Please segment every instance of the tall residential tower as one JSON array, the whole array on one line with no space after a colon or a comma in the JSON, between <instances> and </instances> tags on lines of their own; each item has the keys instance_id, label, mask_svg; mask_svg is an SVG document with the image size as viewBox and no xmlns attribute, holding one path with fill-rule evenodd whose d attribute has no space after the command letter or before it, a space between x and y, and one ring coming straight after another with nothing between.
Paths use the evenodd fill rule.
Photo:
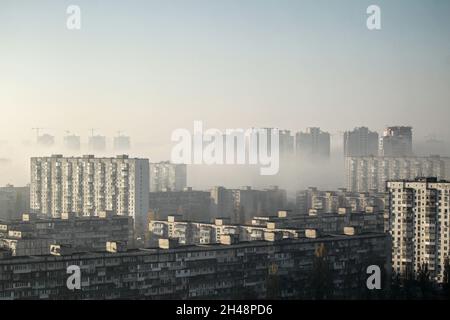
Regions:
<instances>
[{"instance_id":1,"label":"tall residential tower","mask_svg":"<svg viewBox=\"0 0 450 320\"><path fill-rule=\"evenodd\" d=\"M392 265L395 272L403 276L416 274L427 268L432 279L438 282L442 282L444 278L444 268L446 260L449 256L450 240L449 226L450 222L450 182L431 178L418 178L414 180L403 181L399 180L387 182L387 187L389 196L388 211L391 223L392 251Z\"/></svg>"},{"instance_id":2,"label":"tall residential tower","mask_svg":"<svg viewBox=\"0 0 450 320\"><path fill-rule=\"evenodd\" d=\"M133 216L136 225L142 224L148 212L149 182L149 159L130 158L124 154L113 158L95 158L92 154L81 157L64 157L60 155L54 155L50 157L36 157L31 159L31 184L30 188L31 200L31 211L49 217L61 217L61 213L74 213L78 216L95 216L104 211L113 211L115 214Z\"/></svg>"},{"instance_id":3,"label":"tall residential tower","mask_svg":"<svg viewBox=\"0 0 450 320\"><path fill-rule=\"evenodd\" d=\"M412 135L412 127L402 126L396 126L394 127L389 127L385 129L383 136L380 140L380 155L385 156L392 157L413 156Z\"/></svg>"},{"instance_id":4,"label":"tall residential tower","mask_svg":"<svg viewBox=\"0 0 450 320\"><path fill-rule=\"evenodd\" d=\"M366 127L355 128L353 131L346 131L344 134L344 157L367 156L374 156L378 155L378 141L379 137L377 132L372 132Z\"/></svg>"},{"instance_id":5,"label":"tall residential tower","mask_svg":"<svg viewBox=\"0 0 450 320\"><path fill-rule=\"evenodd\" d=\"M307 128L306 132L298 132L296 135L296 153L300 158L305 159L319 160L322 159L329 159L330 155L330 134L321 130L320 128Z\"/></svg>"}]
</instances>

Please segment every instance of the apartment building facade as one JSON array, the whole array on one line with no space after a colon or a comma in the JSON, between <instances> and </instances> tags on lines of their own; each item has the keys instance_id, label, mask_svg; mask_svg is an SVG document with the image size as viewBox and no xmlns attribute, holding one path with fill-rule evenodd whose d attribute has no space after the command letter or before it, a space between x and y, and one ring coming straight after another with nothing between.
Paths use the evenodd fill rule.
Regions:
<instances>
[{"instance_id":1,"label":"apartment building facade","mask_svg":"<svg viewBox=\"0 0 450 320\"><path fill-rule=\"evenodd\" d=\"M321 130L320 128L310 127L304 132L300 132L296 133L296 154L300 159L315 160L329 159L330 155L330 134Z\"/></svg>"},{"instance_id":2,"label":"apartment building facade","mask_svg":"<svg viewBox=\"0 0 450 320\"><path fill-rule=\"evenodd\" d=\"M280 210L276 216L264 217L253 217L251 224L254 226L258 226L282 229L293 229L302 232L308 229L314 229L323 234L339 234L346 226L355 228L360 233L379 233L388 232L389 228L389 221L388 217L385 213L384 209L369 206L362 210L355 211L348 207L339 208L334 212L322 212L316 209L310 209L307 215L294 213L290 211Z\"/></svg>"},{"instance_id":3,"label":"apartment building facade","mask_svg":"<svg viewBox=\"0 0 450 320\"><path fill-rule=\"evenodd\" d=\"M409 180L418 177L425 176L436 177L440 179L446 179L450 178L450 157L433 156L425 157L350 157L346 158L345 168L346 172L347 190L355 192L367 192L373 190L385 192L386 182L390 180L403 179Z\"/></svg>"},{"instance_id":4,"label":"apartment building facade","mask_svg":"<svg viewBox=\"0 0 450 320\"><path fill-rule=\"evenodd\" d=\"M22 213L29 212L30 208L30 186L16 187L12 185L7 185L3 187L0 187L0 220L10 220L17 219L21 217Z\"/></svg>"},{"instance_id":5,"label":"apartment building facade","mask_svg":"<svg viewBox=\"0 0 450 320\"><path fill-rule=\"evenodd\" d=\"M118 215L132 216L137 227L143 225L148 212L149 174L149 166L148 159L130 158L124 154L113 158L97 158L92 155L88 155L81 157L64 157L60 155L54 155L50 157L39 157L31 158L31 211L45 216L58 218L64 213L74 213L78 216L95 216L104 211L112 211Z\"/></svg>"},{"instance_id":6,"label":"apartment building facade","mask_svg":"<svg viewBox=\"0 0 450 320\"><path fill-rule=\"evenodd\" d=\"M374 264L384 267L386 263L386 236L380 233L370 235L347 235L274 241L260 241L237 243L225 241L221 244L193 246L154 248L112 252L78 253L32 257L6 258L0 259L0 299L184 299L222 299L313 298L315 285L311 280L315 274L314 261L322 258L330 276L327 282L329 289L328 297L339 298L357 298L366 294L367 267ZM70 290L66 287L68 265L80 267L81 283L81 290Z\"/></svg>"},{"instance_id":7,"label":"apartment building facade","mask_svg":"<svg viewBox=\"0 0 450 320\"><path fill-rule=\"evenodd\" d=\"M337 212L339 208L351 208L352 212L363 211L368 207L374 207L383 210L385 205L385 193L376 191L366 192L351 192L344 188L341 188L335 191L324 191L314 187L311 187L305 190L298 191L296 195L296 213L308 215L310 209L314 209L321 213L333 213Z\"/></svg>"},{"instance_id":8,"label":"apartment building facade","mask_svg":"<svg viewBox=\"0 0 450 320\"><path fill-rule=\"evenodd\" d=\"M223 187L215 187L211 189L211 213L212 217L222 217L229 218L232 223L241 224L245 224L250 222L253 216L257 215L262 216L268 216L276 214L280 208L284 208L287 204L287 191L274 186L263 190L252 189L251 187L247 186L237 189L227 189Z\"/></svg>"},{"instance_id":9,"label":"apartment building facade","mask_svg":"<svg viewBox=\"0 0 450 320\"><path fill-rule=\"evenodd\" d=\"M413 180L399 180L386 182L389 198L388 213L390 217L391 225L392 249L392 262L393 270L403 276L418 274L421 268L427 267L433 280L443 282L445 261L450 255L450 233L449 229L450 219L450 182L431 178L418 178Z\"/></svg>"},{"instance_id":10,"label":"apartment building facade","mask_svg":"<svg viewBox=\"0 0 450 320\"><path fill-rule=\"evenodd\" d=\"M170 190L173 191L183 191L187 186L187 166L184 164L174 164L167 161L156 163L150 163L149 167L150 177L150 192L158 192Z\"/></svg>"},{"instance_id":11,"label":"apartment building facade","mask_svg":"<svg viewBox=\"0 0 450 320\"><path fill-rule=\"evenodd\" d=\"M210 193L207 191L193 190L189 187L188 187L181 191L170 190L155 192L150 192L149 197L149 207L153 219L166 219L168 216L176 214L182 215L185 219L206 221L209 222L211 217L210 214L211 204Z\"/></svg>"},{"instance_id":12,"label":"apartment building facade","mask_svg":"<svg viewBox=\"0 0 450 320\"><path fill-rule=\"evenodd\" d=\"M404 126L395 126L391 127L388 127L384 130L383 135L380 140L380 155L390 157L406 157L413 156L413 138L412 127Z\"/></svg>"},{"instance_id":13,"label":"apartment building facade","mask_svg":"<svg viewBox=\"0 0 450 320\"><path fill-rule=\"evenodd\" d=\"M360 127L350 131L346 131L344 134L344 157L365 156L374 156L378 155L379 145L379 137L377 132L370 131L367 127Z\"/></svg>"},{"instance_id":14,"label":"apartment building facade","mask_svg":"<svg viewBox=\"0 0 450 320\"><path fill-rule=\"evenodd\" d=\"M128 216L123 216L113 215L112 212L101 212L98 216L93 217L87 216L83 216L77 217L73 214L63 214L61 218L40 218L33 214L24 214L22 220L11 221L7 222L0 222L0 248L5 249L10 251L11 256L15 257L31 255L49 255L50 245L61 245L68 246L75 250L96 251L103 251L107 241L115 241L129 248L134 248L134 240L133 219Z\"/></svg>"},{"instance_id":15,"label":"apartment building facade","mask_svg":"<svg viewBox=\"0 0 450 320\"><path fill-rule=\"evenodd\" d=\"M300 237L300 231L295 229L287 229L277 228L275 224L263 226L255 225L245 225L231 224L230 219L224 218L216 218L214 223L207 223L195 222L183 220L181 216L169 216L167 220L155 220L149 222L149 244L153 245L157 243L159 239L168 238L177 240L179 244L185 245L208 244L220 243L221 236L226 235L230 235L241 241L259 241L272 238L277 239L295 239Z\"/></svg>"}]
</instances>

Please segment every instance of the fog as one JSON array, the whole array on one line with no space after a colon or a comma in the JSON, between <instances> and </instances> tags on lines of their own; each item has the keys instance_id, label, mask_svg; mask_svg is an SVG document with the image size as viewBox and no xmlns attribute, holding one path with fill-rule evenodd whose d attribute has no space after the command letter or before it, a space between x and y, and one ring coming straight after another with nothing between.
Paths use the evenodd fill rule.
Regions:
<instances>
[{"instance_id":1,"label":"fog","mask_svg":"<svg viewBox=\"0 0 450 320\"><path fill-rule=\"evenodd\" d=\"M276 186L287 190L290 198L294 196L296 191L312 186L327 190L333 190L338 188L345 187L345 179L344 160L342 146L342 135L332 135L332 146L330 160L309 162L305 160L300 161L294 158L288 161L281 159L279 173L272 176L261 176L260 171L260 165L187 165L188 185L198 190L207 190L214 186L224 186L230 188L237 188L245 186L250 186L256 189L261 189ZM114 156L124 153L128 154L132 157L148 158L151 162L165 161L170 159L171 150L175 143L161 144L153 146L151 144L135 143L131 136L131 150L124 152L112 151L112 138L107 139L107 148L105 152L92 152L87 145L87 141L82 140L81 150L76 152L67 149L62 146L62 137L51 147L37 146L34 138L14 144L6 141L1 141L0 160L0 186L9 183L18 186L22 186L30 182L30 158L36 156L49 156L53 154L62 154L66 156L80 156L84 154L94 154L98 156ZM426 155L435 154L448 155L448 143L433 140L430 144L429 137L424 137L415 143L414 148L416 155Z\"/></svg>"},{"instance_id":2,"label":"fog","mask_svg":"<svg viewBox=\"0 0 450 320\"><path fill-rule=\"evenodd\" d=\"M87 139L93 127L95 132L108 137L108 150L102 155L114 156L110 141L120 129L132 138L131 156L148 158L152 161L170 160L171 133L178 128L192 129L194 120L202 120L208 128L230 128L277 127L295 132L314 126L332 134L332 156L328 163L293 163L283 166L277 176L263 177L258 174L258 167L192 165L188 170L188 184L200 190L215 185L264 187L275 184L292 190L313 185L329 189L344 186L341 132L363 125L380 133L386 126L405 125L413 127L417 154L449 154L450 50L448 43L450 36L449 1L399 0L382 3L382 29L372 33L365 25L367 4L363 1L291 1L138 1L130 6L127 1L115 1L108 4L79 0L82 18L81 30L68 30L66 24L66 4L53 1L25 2L2 1L0 12L0 184L11 183L18 185L29 183L29 157L57 153L69 156L89 153ZM61 147L66 130L82 137L82 149L76 154ZM42 127L41 134L55 135L56 145L49 148L37 148L35 127Z\"/></svg>"},{"instance_id":3,"label":"fog","mask_svg":"<svg viewBox=\"0 0 450 320\"><path fill-rule=\"evenodd\" d=\"M251 186L255 188L264 188L272 186L278 186L292 192L310 186L315 186L325 188L333 188L342 187L344 182L344 164L342 151L339 147L332 150L330 160L317 163L309 163L305 161L296 161L295 159L288 161L281 160L278 174L269 176L261 176L260 171L260 165L194 165L188 165L188 185L196 189L208 189L214 186L223 186L231 188L236 188L244 186ZM10 183L18 186L30 183L30 158L38 156L49 156L53 154L62 154L66 156L80 156L84 154L94 154L98 156L114 157L118 154L128 154L132 157L147 158L152 162L165 161L170 160L171 147L176 144L161 145L154 148L145 146L135 145L132 139L132 145L130 151L113 151L111 145L111 138L106 152L93 152L86 145L82 145L81 150L76 152L66 149L57 143L52 147L36 146L36 142L32 140L22 142L16 145L4 141L1 146L0 157L0 185Z\"/></svg>"}]
</instances>

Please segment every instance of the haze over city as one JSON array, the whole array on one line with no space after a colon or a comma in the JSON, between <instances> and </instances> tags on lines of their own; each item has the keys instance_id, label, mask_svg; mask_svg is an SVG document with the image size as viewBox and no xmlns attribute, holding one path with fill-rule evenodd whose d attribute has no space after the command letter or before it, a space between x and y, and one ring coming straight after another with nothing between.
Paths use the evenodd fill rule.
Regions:
<instances>
[{"instance_id":1,"label":"haze over city","mask_svg":"<svg viewBox=\"0 0 450 320\"><path fill-rule=\"evenodd\" d=\"M369 32L365 26L365 9L371 1L216 1L135 1L131 4L124 2L77 1L82 8L82 29L71 33L65 26L67 1L2 1L0 12L0 101L1 111L0 124L1 158L13 158L14 166L1 169L0 183L26 184L28 175L28 158L37 152L43 155L50 151L33 149L35 134L34 127L43 127L43 132L55 135L60 144L67 130L81 136L86 142L92 127L100 134L111 137L120 129L132 138L132 154L157 161L170 159L171 132L178 128L192 130L193 120L202 120L208 128L229 128L274 127L299 131L312 126L318 126L332 134L332 149L340 149L342 144L341 132L361 125L380 132L388 125L412 125L417 143L432 136L449 143L448 111L450 72L448 1L379 1L383 9L383 29L377 32ZM191 181L194 186L206 186L199 173L198 180ZM433 118L433 125L426 124L424 116ZM248 184L242 179L230 184Z\"/></svg>"},{"instance_id":2,"label":"haze over city","mask_svg":"<svg viewBox=\"0 0 450 320\"><path fill-rule=\"evenodd\" d=\"M384 300L450 300L450 2L446 0L67 0L0 0L0 300L130 300L131 308L114 303L99 309L102 319L117 306L128 315L145 299L144 313L207 318L229 316L288 316L306 314L302 302L314 300L379 300L364 310L374 316L374 311L386 312ZM313 305L315 315L329 310L335 318L339 306L344 306L346 315L364 316L349 304ZM397 318L406 318L410 306L402 304ZM65 316L52 307L44 315ZM86 307L67 309L89 314Z\"/></svg>"}]
</instances>

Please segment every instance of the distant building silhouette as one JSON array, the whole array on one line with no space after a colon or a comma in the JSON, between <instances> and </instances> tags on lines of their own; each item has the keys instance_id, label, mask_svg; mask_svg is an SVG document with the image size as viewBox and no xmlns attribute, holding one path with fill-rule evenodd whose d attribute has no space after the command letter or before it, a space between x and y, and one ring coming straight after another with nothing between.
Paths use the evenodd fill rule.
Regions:
<instances>
[{"instance_id":1,"label":"distant building silhouette","mask_svg":"<svg viewBox=\"0 0 450 320\"><path fill-rule=\"evenodd\" d=\"M297 156L303 159L313 159L311 160L329 159L330 155L330 134L327 132L321 131L321 129L316 127L310 127L312 128L307 128L306 132L298 132L296 135L296 152Z\"/></svg>"},{"instance_id":2,"label":"distant building silhouette","mask_svg":"<svg viewBox=\"0 0 450 320\"><path fill-rule=\"evenodd\" d=\"M44 135L39 135L37 138L37 143L39 146L46 147L50 147L54 145L55 141L54 136L47 134L42 134Z\"/></svg>"},{"instance_id":3,"label":"distant building silhouette","mask_svg":"<svg viewBox=\"0 0 450 320\"><path fill-rule=\"evenodd\" d=\"M372 155L374 156L378 155L378 142L379 136L377 132L372 132L366 127L355 128L353 131L346 131L344 134L344 157L364 156L368 156Z\"/></svg>"},{"instance_id":4,"label":"distant building silhouette","mask_svg":"<svg viewBox=\"0 0 450 320\"><path fill-rule=\"evenodd\" d=\"M93 135L89 137L88 146L90 151L99 152L105 151L106 149L106 138L105 136L97 135Z\"/></svg>"},{"instance_id":5,"label":"distant building silhouette","mask_svg":"<svg viewBox=\"0 0 450 320\"><path fill-rule=\"evenodd\" d=\"M68 135L64 137L64 147L70 150L77 151L81 149L80 137L75 135Z\"/></svg>"},{"instance_id":6,"label":"distant building silhouette","mask_svg":"<svg viewBox=\"0 0 450 320\"><path fill-rule=\"evenodd\" d=\"M114 137L113 142L113 147L115 151L128 151L131 147L130 137L129 136L121 135L119 134L118 136Z\"/></svg>"},{"instance_id":7,"label":"distant building silhouette","mask_svg":"<svg viewBox=\"0 0 450 320\"><path fill-rule=\"evenodd\" d=\"M392 157L411 156L413 155L412 138L412 127L400 126L395 126L393 127L389 127L384 130L383 136L380 140L380 155L383 156Z\"/></svg>"}]
</instances>

